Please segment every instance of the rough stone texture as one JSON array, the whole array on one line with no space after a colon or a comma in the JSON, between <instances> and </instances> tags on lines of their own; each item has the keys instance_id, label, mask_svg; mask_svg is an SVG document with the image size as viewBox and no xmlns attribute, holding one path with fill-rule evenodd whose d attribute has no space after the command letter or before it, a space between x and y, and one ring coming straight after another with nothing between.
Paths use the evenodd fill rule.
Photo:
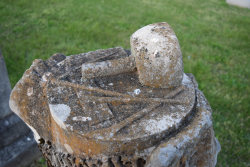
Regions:
<instances>
[{"instance_id":1,"label":"rough stone texture","mask_svg":"<svg viewBox=\"0 0 250 167\"><path fill-rule=\"evenodd\" d=\"M31 128L43 154L47 160L49 166L99 166L112 167L135 166L141 167L146 166L215 166L217 154L219 150L219 144L214 137L211 116L211 110L203 94L199 91L194 77L190 74L181 74L181 80L178 86L167 88L142 84L140 76L140 70L137 65L136 56L119 47L109 49L90 52L77 55L65 56L57 53L47 60L35 60L12 91L10 102L11 109L23 119ZM166 72L167 77L171 73L179 74L178 70L182 71L182 67ZM182 59L180 54L176 54L178 60L174 58L169 62L174 64ZM161 80L159 86L166 82ZM165 52L159 49L160 54ZM129 66L124 67L124 63Z\"/></svg>"},{"instance_id":2,"label":"rough stone texture","mask_svg":"<svg viewBox=\"0 0 250 167\"><path fill-rule=\"evenodd\" d=\"M40 155L37 145L32 135L32 133L22 120L13 113L10 109L8 103L11 90L6 67L4 61L3 57L0 52L0 167L24 166L29 164L29 163Z\"/></svg>"},{"instance_id":3,"label":"rough stone texture","mask_svg":"<svg viewBox=\"0 0 250 167\"><path fill-rule=\"evenodd\" d=\"M132 72L134 71L136 67L135 64L134 56L128 56L125 50L124 50L120 48L119 47L120 57L115 57L115 59L109 59L111 60L92 62L88 63L84 63L82 66L82 79L86 80L87 79L98 77L106 76L115 75L123 73L127 73Z\"/></svg>"},{"instance_id":4,"label":"rough stone texture","mask_svg":"<svg viewBox=\"0 0 250 167\"><path fill-rule=\"evenodd\" d=\"M91 165L102 166L116 167L125 166L133 166L160 167L164 167L199 166L215 166L217 159L217 155L220 150L220 145L214 135L211 116L212 111L202 92L199 90L195 80L193 76L190 73L189 76L195 84L195 88L197 93L197 99L196 104L188 121L183 124L178 130L173 132L166 138L157 144L154 147L147 150L146 155L140 155L140 158L132 159L125 154L121 155L115 155L107 157L104 156L98 159L94 159L90 157L82 157L80 158L66 152L57 151L57 148L49 142L46 143L44 140L41 140L40 147L43 153L47 159L50 166L62 166L66 165L71 166L78 164L78 166L93 166Z\"/></svg>"},{"instance_id":5,"label":"rough stone texture","mask_svg":"<svg viewBox=\"0 0 250 167\"><path fill-rule=\"evenodd\" d=\"M196 103L196 110L194 114L192 119L189 124L181 129L178 134L173 135L173 137L162 142L151 154L148 159L147 167L162 167L169 166L167 167L186 166L215 166L217 161L217 155L221 148L218 140L214 137L214 133L212 125L212 119L211 117L212 111L209 105L202 92L201 92L196 85L197 100ZM193 76L189 74L190 78L191 76L194 83L195 82Z\"/></svg>"},{"instance_id":6,"label":"rough stone texture","mask_svg":"<svg viewBox=\"0 0 250 167\"><path fill-rule=\"evenodd\" d=\"M235 5L240 7L249 8L250 10L250 0L226 0L227 3L231 5Z\"/></svg>"},{"instance_id":7,"label":"rough stone texture","mask_svg":"<svg viewBox=\"0 0 250 167\"><path fill-rule=\"evenodd\" d=\"M132 56L133 55L135 56L136 66L137 67L140 81L143 85L159 88L166 88L175 87L180 85L183 77L182 54L180 48L178 40L174 32L168 24L163 22L148 25L138 30L132 35L130 40Z\"/></svg>"}]
</instances>

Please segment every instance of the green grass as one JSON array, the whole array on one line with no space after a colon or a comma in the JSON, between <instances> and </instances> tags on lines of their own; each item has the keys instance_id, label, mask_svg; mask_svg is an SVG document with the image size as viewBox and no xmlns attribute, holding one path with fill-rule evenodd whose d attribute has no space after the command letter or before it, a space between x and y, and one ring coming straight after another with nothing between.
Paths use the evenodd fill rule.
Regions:
<instances>
[{"instance_id":1,"label":"green grass","mask_svg":"<svg viewBox=\"0 0 250 167\"><path fill-rule=\"evenodd\" d=\"M47 164L45 159L43 158L38 158L38 159L33 161L32 164L31 164L28 166L26 167L47 167Z\"/></svg>"},{"instance_id":2,"label":"green grass","mask_svg":"<svg viewBox=\"0 0 250 167\"><path fill-rule=\"evenodd\" d=\"M218 157L218 166L250 166L250 119L250 86L250 10L227 5L224 0L112 0L45 0L41 1L23 0L1 0L0 5L0 47L6 62L12 86L18 81L24 72L36 58L45 59L57 52L63 53L67 55L93 50L118 46L129 48L129 37L134 31L143 26L151 23L165 21L169 23L177 34L183 53L185 72L193 73L199 83L199 87L205 94L213 109L213 117L215 133L222 146L222 150Z\"/></svg>"}]
</instances>

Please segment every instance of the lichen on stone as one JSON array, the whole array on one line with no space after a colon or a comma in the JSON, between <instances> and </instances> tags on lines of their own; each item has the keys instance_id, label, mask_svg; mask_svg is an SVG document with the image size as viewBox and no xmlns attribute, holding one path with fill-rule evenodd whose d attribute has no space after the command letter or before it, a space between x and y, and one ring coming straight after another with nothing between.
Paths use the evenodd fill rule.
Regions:
<instances>
[{"instance_id":1,"label":"lichen on stone","mask_svg":"<svg viewBox=\"0 0 250 167\"><path fill-rule=\"evenodd\" d=\"M55 54L47 60L35 60L32 65L24 74L22 78L13 89L10 101L10 106L31 128L40 147L50 166L106 166L110 167L131 166L177 166L181 163L200 166L215 165L217 153L215 140L212 127L211 108L198 88L196 81L192 75L183 73L182 56L177 38L173 31L167 23L156 23L140 29L131 36L131 47L132 53L120 47L67 56L60 54ZM208 144L202 145L205 140Z\"/></svg>"}]
</instances>

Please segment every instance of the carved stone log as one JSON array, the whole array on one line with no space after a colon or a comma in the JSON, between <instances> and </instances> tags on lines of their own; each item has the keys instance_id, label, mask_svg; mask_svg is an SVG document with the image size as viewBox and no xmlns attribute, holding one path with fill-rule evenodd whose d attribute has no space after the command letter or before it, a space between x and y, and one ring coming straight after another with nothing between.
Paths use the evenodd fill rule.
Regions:
<instances>
[{"instance_id":1,"label":"carved stone log","mask_svg":"<svg viewBox=\"0 0 250 167\"><path fill-rule=\"evenodd\" d=\"M211 115L211 109L204 96L198 89L197 83L192 75L181 73L181 82L177 76L176 86L160 83L156 86L152 81L148 86L142 78L145 68L138 68L137 55L118 47L75 55L67 56L56 54L47 60L35 60L32 65L24 74L11 93L10 106L31 128L43 154L47 160L49 166L57 167L62 166L80 166L93 167L97 166L110 167L136 166L140 167L173 166L215 166L219 145L214 136ZM181 54L175 58L182 62ZM155 25L165 27L165 23ZM156 63L162 59L151 60ZM176 69L182 72L182 66ZM153 75L156 71L147 71ZM159 74L162 78L166 74ZM160 53L164 53L165 52L158 49ZM165 82L164 79L157 82ZM129 65L124 67L124 63ZM165 66L170 69L173 67Z\"/></svg>"}]
</instances>

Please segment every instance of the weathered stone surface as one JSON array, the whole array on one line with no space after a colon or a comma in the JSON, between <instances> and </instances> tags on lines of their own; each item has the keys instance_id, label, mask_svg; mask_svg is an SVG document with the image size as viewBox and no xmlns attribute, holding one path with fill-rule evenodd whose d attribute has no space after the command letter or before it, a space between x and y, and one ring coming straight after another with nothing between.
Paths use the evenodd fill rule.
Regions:
<instances>
[{"instance_id":1,"label":"weathered stone surface","mask_svg":"<svg viewBox=\"0 0 250 167\"><path fill-rule=\"evenodd\" d=\"M165 88L166 85L148 86L141 81L136 55L130 55L128 51L118 47L104 50L100 50L67 57L61 54L56 54L47 60L35 60L12 91L10 102L11 109L21 117L29 126L33 130L35 138L47 161L49 166L101 166L114 167L127 166L169 166L182 163L199 166L214 166L216 162L217 152L216 153L217 144L214 137L211 120L211 110L204 97L198 89L197 84L192 75L181 74L181 81L175 87L171 86ZM182 72L182 68L172 69L177 76ZM175 54L181 62L180 54ZM172 59L174 65L177 61ZM161 49L159 53L165 53Z\"/></svg>"},{"instance_id":2,"label":"weathered stone surface","mask_svg":"<svg viewBox=\"0 0 250 167\"><path fill-rule=\"evenodd\" d=\"M135 63L134 56L128 56L126 51L121 48L116 48L119 49L119 54L121 55L115 57L115 59L109 59L111 60L92 62L88 63L84 63L82 66L82 79L86 80L87 79L98 77L106 76L115 75L123 73L127 73L135 71L136 65L135 67Z\"/></svg>"},{"instance_id":3,"label":"weathered stone surface","mask_svg":"<svg viewBox=\"0 0 250 167\"><path fill-rule=\"evenodd\" d=\"M221 148L218 140L214 137L214 133L212 125L212 111L209 105L202 92L196 87L197 98L196 105L196 110L191 122L186 126L181 129L179 133L173 135L173 137L162 142L151 154L148 158L147 162L146 167L161 167L192 166L215 166L217 161L217 155ZM195 82L193 76L191 75L189 76L193 78L194 83Z\"/></svg>"},{"instance_id":4,"label":"weathered stone surface","mask_svg":"<svg viewBox=\"0 0 250 167\"><path fill-rule=\"evenodd\" d=\"M201 91L199 91L196 84L195 88L197 92L197 99L195 107L193 110L192 116L190 116L188 121L176 131L172 133L166 138L157 144L155 147L148 149L145 155L140 155L141 157L132 159L126 155L122 155L118 156L114 155L109 157L102 156L104 157L97 159L92 159L92 157L85 157L77 158L73 155L66 152L58 152L54 145L49 142L45 143L42 139L40 146L43 153L48 159L49 164L52 166L63 166L67 164L72 167L75 164L79 164L83 166L89 166L93 165L100 166L113 166L117 167L124 166L133 166L160 167L165 167L188 166L215 166L217 159L217 155L220 150L220 145L214 135L212 124L212 120L211 115L212 111L209 105ZM190 73L189 76L192 80L192 82L196 83L193 76Z\"/></svg>"},{"instance_id":5,"label":"weathered stone surface","mask_svg":"<svg viewBox=\"0 0 250 167\"><path fill-rule=\"evenodd\" d=\"M6 67L4 61L3 57L0 52L0 167L23 166L28 165L29 163L40 155L37 145L29 129L22 120L13 113L10 109L8 103L11 90Z\"/></svg>"},{"instance_id":6,"label":"weathered stone surface","mask_svg":"<svg viewBox=\"0 0 250 167\"><path fill-rule=\"evenodd\" d=\"M138 30L132 35L130 40L132 56L133 55L135 56L136 64L138 71L140 82L145 85L152 87L161 88L166 88L175 87L180 85L183 77L182 54L180 48L178 40L174 32L168 24L163 22L148 25Z\"/></svg>"}]
</instances>

